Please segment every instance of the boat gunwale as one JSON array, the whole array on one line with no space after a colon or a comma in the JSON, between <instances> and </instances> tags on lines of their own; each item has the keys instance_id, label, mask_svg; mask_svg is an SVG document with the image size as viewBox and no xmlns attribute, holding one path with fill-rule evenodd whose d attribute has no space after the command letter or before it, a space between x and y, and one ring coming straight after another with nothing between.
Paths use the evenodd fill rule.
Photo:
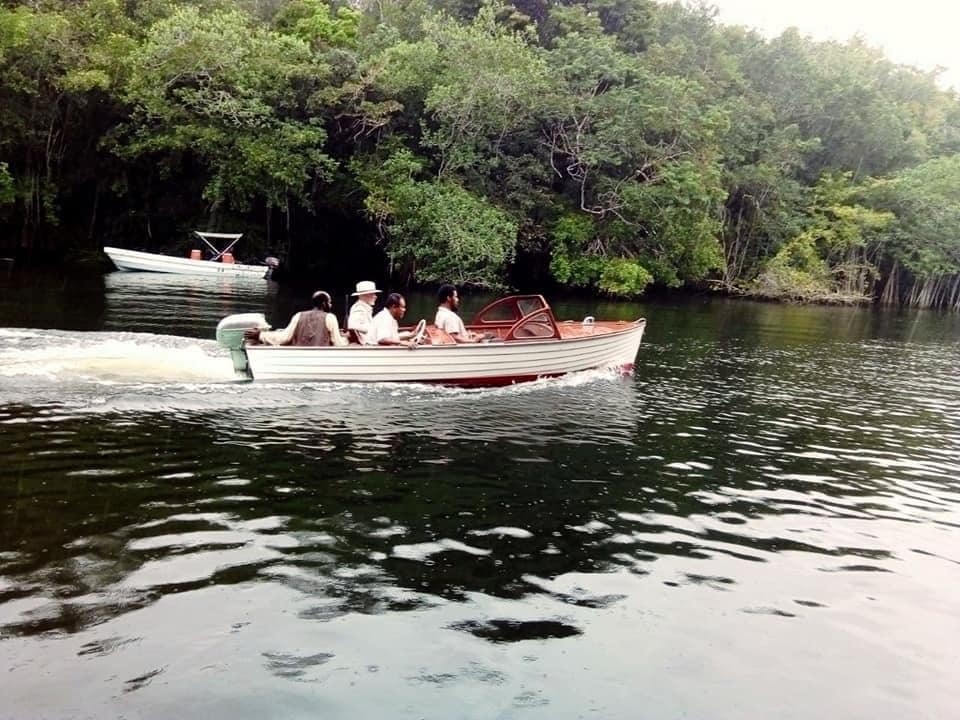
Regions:
<instances>
[{"instance_id":1,"label":"boat gunwale","mask_svg":"<svg viewBox=\"0 0 960 720\"><path fill-rule=\"evenodd\" d=\"M555 337L511 339L477 343L452 343L422 344L415 347L388 345L363 345L355 343L339 346L306 346L257 344L253 345L243 344L243 350L266 351L326 352L351 350L407 352L425 350L432 352L443 349L472 350L486 352L480 348L493 349L518 346L571 344L594 341L599 338L611 338L637 331L646 326L646 318L642 317L632 321L597 321L591 326L605 328L604 323L624 323L623 327L610 329L601 333L571 337Z\"/></svg>"},{"instance_id":2,"label":"boat gunwale","mask_svg":"<svg viewBox=\"0 0 960 720\"><path fill-rule=\"evenodd\" d=\"M161 270L130 270L119 267L117 260L112 257L111 253L116 253L122 262L125 258L132 260L151 260L155 262L171 262L175 265L185 268L190 267L211 267L223 270L216 274L230 273L238 274L242 273L263 275L270 268L268 264L254 265L243 263L226 263L219 261L191 258L109 246L103 246L103 250L118 269L123 272L165 272Z\"/></svg>"}]
</instances>

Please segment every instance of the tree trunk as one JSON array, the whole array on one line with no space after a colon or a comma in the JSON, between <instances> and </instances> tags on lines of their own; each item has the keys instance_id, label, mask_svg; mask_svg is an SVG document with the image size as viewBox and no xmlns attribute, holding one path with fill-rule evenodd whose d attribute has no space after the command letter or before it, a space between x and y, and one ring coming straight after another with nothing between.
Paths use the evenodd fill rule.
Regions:
<instances>
[{"instance_id":1,"label":"tree trunk","mask_svg":"<svg viewBox=\"0 0 960 720\"><path fill-rule=\"evenodd\" d=\"M879 300L880 304L886 306L893 306L899 303L899 263L895 261L888 275L887 281Z\"/></svg>"},{"instance_id":2,"label":"tree trunk","mask_svg":"<svg viewBox=\"0 0 960 720\"><path fill-rule=\"evenodd\" d=\"M93 247L97 247L99 245L95 241L95 231L97 219L99 201L101 192L101 183L99 180L95 186L92 210L88 233L88 240Z\"/></svg>"}]
</instances>

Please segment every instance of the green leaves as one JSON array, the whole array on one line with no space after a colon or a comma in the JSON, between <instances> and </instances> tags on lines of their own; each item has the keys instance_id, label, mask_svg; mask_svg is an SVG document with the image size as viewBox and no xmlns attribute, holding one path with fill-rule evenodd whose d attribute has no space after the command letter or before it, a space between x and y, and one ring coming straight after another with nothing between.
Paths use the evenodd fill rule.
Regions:
<instances>
[{"instance_id":1,"label":"green leaves","mask_svg":"<svg viewBox=\"0 0 960 720\"><path fill-rule=\"evenodd\" d=\"M379 221L388 242L387 251L394 263L409 270L420 282L453 282L457 284L498 287L503 284L503 272L513 257L518 227L505 213L456 184L441 180L419 181L415 176L421 165L408 151L399 151L382 164L366 167L356 166L369 195L366 204L368 212Z\"/></svg>"},{"instance_id":2,"label":"green leaves","mask_svg":"<svg viewBox=\"0 0 960 720\"><path fill-rule=\"evenodd\" d=\"M540 99L549 86L545 63L521 35L500 29L493 20L492 8L484 8L472 25L465 27L446 20L431 21L425 25L428 46L438 47L438 72L425 98L424 146L440 153L439 174L466 172L485 172L504 150L504 143L512 133L525 130L535 121Z\"/></svg>"},{"instance_id":3,"label":"green leaves","mask_svg":"<svg viewBox=\"0 0 960 720\"><path fill-rule=\"evenodd\" d=\"M294 81L314 77L321 68L315 66L309 47L300 39L271 32L238 11L219 12L204 17L195 7L186 6L176 10L171 17L157 22L150 30L144 43L129 59L134 70L127 88L128 99L148 116L171 119L184 116L205 115L233 125L247 124L296 107L298 101Z\"/></svg>"},{"instance_id":4,"label":"green leaves","mask_svg":"<svg viewBox=\"0 0 960 720\"><path fill-rule=\"evenodd\" d=\"M632 296L641 294L652 281L653 277L648 270L636 261L623 258L614 258L603 263L598 284L599 289L612 295Z\"/></svg>"},{"instance_id":5,"label":"green leaves","mask_svg":"<svg viewBox=\"0 0 960 720\"><path fill-rule=\"evenodd\" d=\"M877 207L888 210L897 217L890 234L889 252L892 257L917 277L923 278L960 273L960 154L947 157L938 158L900 173L889 181L871 186L867 194L868 200Z\"/></svg>"},{"instance_id":6,"label":"green leaves","mask_svg":"<svg viewBox=\"0 0 960 720\"><path fill-rule=\"evenodd\" d=\"M339 7L334 14L330 5L322 0L291 0L283 5L274 19L274 25L279 31L290 34L301 39L315 48L352 47L357 43L361 13L349 7Z\"/></svg>"},{"instance_id":7,"label":"green leaves","mask_svg":"<svg viewBox=\"0 0 960 720\"><path fill-rule=\"evenodd\" d=\"M868 300L879 271L873 261L886 238L886 232L895 219L892 213L874 209L858 202L868 190L868 186L853 184L849 174L825 174L814 189L805 230L787 241L764 265L751 290L767 297L786 297L820 301L833 299L863 301Z\"/></svg>"},{"instance_id":8,"label":"green leaves","mask_svg":"<svg viewBox=\"0 0 960 720\"><path fill-rule=\"evenodd\" d=\"M308 204L307 183L312 178L324 178L333 170L333 162L322 150L327 136L323 129L305 116L306 90L324 71L303 39L271 32L238 11L217 12L205 17L195 7L180 7L168 18L154 24L140 48L130 57L131 73L125 97L135 108L128 138L119 148L127 156L168 151L197 154L210 172L204 195L211 200L226 200L238 210L249 207L254 198L263 198L269 206L284 207L289 197Z\"/></svg>"},{"instance_id":9,"label":"green leaves","mask_svg":"<svg viewBox=\"0 0 960 720\"><path fill-rule=\"evenodd\" d=\"M10 223L26 238L68 214L73 236L89 238L104 219L122 234L131 218L195 219L204 198L215 211L238 212L303 250L329 242L321 229L352 222L362 247L386 255L407 278L497 285L507 277L545 278L627 297L654 283L670 287L710 281L735 290L760 277L768 288L801 288L853 297L868 292L877 270L924 279L958 270L957 168L949 158L960 151L960 99L935 87L935 75L896 65L860 42L817 43L790 30L771 42L744 28L720 26L709 5L633 0L507 5L497 0L387 0L356 4L303 0L251 5L208 0L190 6L166 0L52 0L0 7L0 155L7 164L0 177ZM313 233L292 221L299 210L325 216ZM288 215L280 229L272 208Z\"/></svg>"},{"instance_id":10,"label":"green leaves","mask_svg":"<svg viewBox=\"0 0 960 720\"><path fill-rule=\"evenodd\" d=\"M7 162L0 162L0 208L12 202L15 197L14 181L9 171Z\"/></svg>"}]
</instances>

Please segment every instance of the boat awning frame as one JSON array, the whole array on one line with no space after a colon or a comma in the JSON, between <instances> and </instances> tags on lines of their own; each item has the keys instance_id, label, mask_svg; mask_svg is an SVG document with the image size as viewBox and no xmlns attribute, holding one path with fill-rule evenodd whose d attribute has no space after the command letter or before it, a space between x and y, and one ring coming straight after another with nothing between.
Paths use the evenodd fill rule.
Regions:
<instances>
[{"instance_id":1,"label":"boat awning frame","mask_svg":"<svg viewBox=\"0 0 960 720\"><path fill-rule=\"evenodd\" d=\"M194 230L194 232L210 249L215 255L210 261L217 261L225 254L231 251L235 245L242 236L242 233L238 234L232 233L223 233L203 232ZM231 240L231 242L222 250L209 241L210 239L221 240Z\"/></svg>"}]
</instances>

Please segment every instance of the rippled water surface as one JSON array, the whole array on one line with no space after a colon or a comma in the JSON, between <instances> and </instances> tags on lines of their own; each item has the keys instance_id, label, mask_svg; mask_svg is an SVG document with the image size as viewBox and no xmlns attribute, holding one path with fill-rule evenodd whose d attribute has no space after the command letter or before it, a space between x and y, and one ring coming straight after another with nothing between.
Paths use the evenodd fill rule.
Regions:
<instances>
[{"instance_id":1,"label":"rippled water surface","mask_svg":"<svg viewBox=\"0 0 960 720\"><path fill-rule=\"evenodd\" d=\"M581 718L955 718L960 652L960 320L948 315L789 307L701 299L683 304L556 303L561 317L648 317L648 329L632 379L597 372L496 390L469 391L421 386L269 385L238 382L211 334L222 314L263 310L274 323L283 323L305 298L262 282L217 285L136 274L59 278L13 274L0 284L0 718ZM430 297L412 296L411 317L431 313ZM467 314L485 298L466 298Z\"/></svg>"}]
</instances>

